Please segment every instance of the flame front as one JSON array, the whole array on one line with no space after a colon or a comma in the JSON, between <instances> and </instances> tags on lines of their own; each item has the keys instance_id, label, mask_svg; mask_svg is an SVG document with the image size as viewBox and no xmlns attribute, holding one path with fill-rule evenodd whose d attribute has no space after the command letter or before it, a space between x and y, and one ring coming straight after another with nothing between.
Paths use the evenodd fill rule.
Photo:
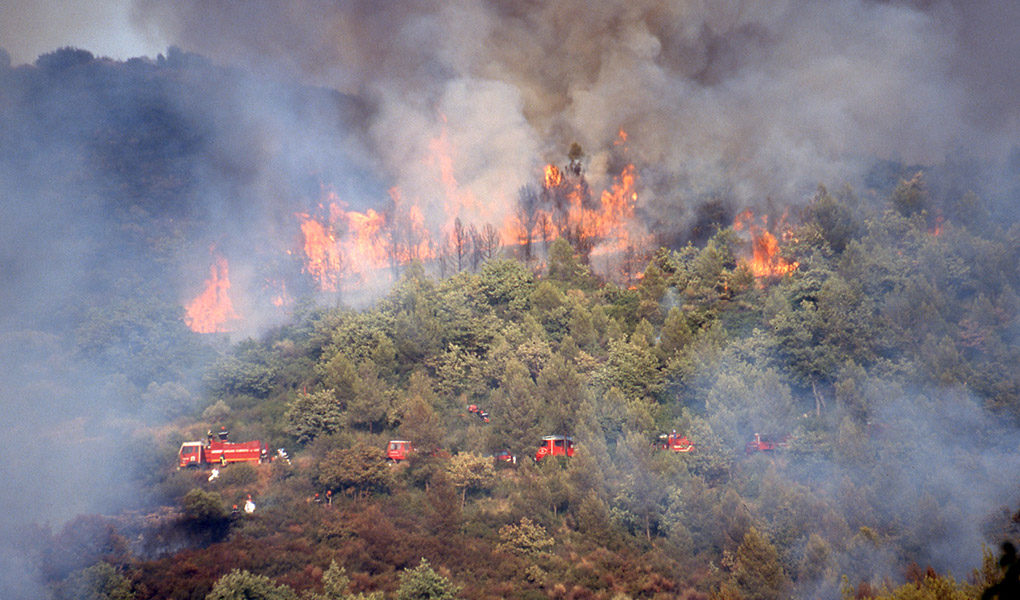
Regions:
<instances>
[{"instance_id":1,"label":"flame front","mask_svg":"<svg viewBox=\"0 0 1020 600\"><path fill-rule=\"evenodd\" d=\"M326 291L336 291L339 275L341 271L341 255L334 236L329 227L306 214L298 214L301 221L301 230L304 237L303 249L306 257L305 269L318 283L321 290Z\"/></svg>"},{"instance_id":2,"label":"flame front","mask_svg":"<svg viewBox=\"0 0 1020 600\"><path fill-rule=\"evenodd\" d=\"M415 260L435 261L441 270L449 268L456 256L456 269L463 269L462 258L474 268L496 255L502 246L515 245L513 251L531 261L533 242L550 242L560 236L570 242L585 261L598 256L601 274L631 282L639 278L652 239L634 214L638 199L636 167L628 162L603 192L590 190L579 157L571 155L567 166L547 165L541 174L541 186L532 200L509 211L501 210L509 203L497 193L485 202L479 202L469 186L459 186L454 158L457 154L444 126L430 144L423 163L432 170L437 193L425 200L413 195L405 197L397 187L390 188L390 206L385 210L350 210L336 193L326 188L315 209L294 213L299 240L286 254L300 254L303 272L317 291L331 293L361 289L392 280L400 266ZM187 306L188 326L197 331L225 331L228 320L239 319L230 303L226 261L219 258L213 267L206 291ZM279 308L292 304L287 277L273 274L267 280L272 291L266 301ZM627 134L621 130L613 154L625 157Z\"/></svg>"},{"instance_id":3,"label":"flame front","mask_svg":"<svg viewBox=\"0 0 1020 600\"><path fill-rule=\"evenodd\" d=\"M405 264L412 260L434 258L431 239L425 228L423 214L416 205L404 206L398 189L394 188L389 191L394 205L393 213L399 218L389 223L383 213L370 209L363 212L349 210L334 192L330 192L321 208L328 211L328 216L316 216L306 213L297 213L303 238L305 260L304 271L312 276L320 291L337 292L344 288L352 288L364 282L370 273L377 272L391 266Z\"/></svg>"},{"instance_id":4,"label":"flame front","mask_svg":"<svg viewBox=\"0 0 1020 600\"><path fill-rule=\"evenodd\" d=\"M562 183L562 175L558 168L554 165L550 164L545 166L544 171L544 180L543 184L544 188L549 189L555 188Z\"/></svg>"},{"instance_id":5,"label":"flame front","mask_svg":"<svg viewBox=\"0 0 1020 600\"><path fill-rule=\"evenodd\" d=\"M230 285L227 260L221 256L217 256L210 268L210 277L206 280L204 291L186 306L185 322L192 331L199 333L229 332L228 321L240 319L233 307L229 294Z\"/></svg>"},{"instance_id":6,"label":"flame front","mask_svg":"<svg viewBox=\"0 0 1020 600\"><path fill-rule=\"evenodd\" d=\"M752 258L747 263L754 276L759 278L783 276L793 272L800 264L795 261L788 261L779 255L779 243L774 234L769 231L767 227L768 217L761 217L762 225L756 225L754 215L751 210L746 210L737 216L733 226L734 231L747 230L751 237ZM789 231L784 231L783 237L789 237ZM780 219L780 229L785 221Z\"/></svg>"}]
</instances>

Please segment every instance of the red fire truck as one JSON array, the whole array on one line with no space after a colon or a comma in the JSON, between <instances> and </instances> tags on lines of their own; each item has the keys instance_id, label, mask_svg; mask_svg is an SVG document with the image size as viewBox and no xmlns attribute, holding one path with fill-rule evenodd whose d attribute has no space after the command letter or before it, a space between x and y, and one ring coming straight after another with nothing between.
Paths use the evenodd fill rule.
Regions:
<instances>
[{"instance_id":1,"label":"red fire truck","mask_svg":"<svg viewBox=\"0 0 1020 600\"><path fill-rule=\"evenodd\" d=\"M222 429L216 438L209 434L206 441L183 442L179 450L179 468L212 465L225 465L229 463L244 462L259 463L268 459L268 447L257 440L246 442L231 442L227 440L227 431Z\"/></svg>"},{"instance_id":2,"label":"red fire truck","mask_svg":"<svg viewBox=\"0 0 1020 600\"><path fill-rule=\"evenodd\" d=\"M787 448L789 444L790 435L766 435L755 433L753 438L745 444L745 451L748 455L758 452L771 452Z\"/></svg>"},{"instance_id":3,"label":"red fire truck","mask_svg":"<svg viewBox=\"0 0 1020 600\"><path fill-rule=\"evenodd\" d=\"M679 434L674 430L668 434L661 434L659 437L662 450L663 449L671 450L675 452L685 453L693 451L695 447L693 443L684 435Z\"/></svg>"},{"instance_id":4,"label":"red fire truck","mask_svg":"<svg viewBox=\"0 0 1020 600\"><path fill-rule=\"evenodd\" d=\"M563 456L572 457L574 454L574 446L572 438L567 436L553 435L551 436L544 436L540 447L535 454L535 460L538 461L547 456Z\"/></svg>"},{"instance_id":5,"label":"red fire truck","mask_svg":"<svg viewBox=\"0 0 1020 600\"><path fill-rule=\"evenodd\" d=\"M391 440L387 446L386 457L388 461L398 462L407 459L414 451L411 441L401 440Z\"/></svg>"}]
</instances>

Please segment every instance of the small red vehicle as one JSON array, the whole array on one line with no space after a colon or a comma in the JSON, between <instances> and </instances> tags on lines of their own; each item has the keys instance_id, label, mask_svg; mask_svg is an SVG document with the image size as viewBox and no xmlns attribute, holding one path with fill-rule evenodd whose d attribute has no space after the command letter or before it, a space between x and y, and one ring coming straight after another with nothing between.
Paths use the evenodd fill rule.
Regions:
<instances>
[{"instance_id":1,"label":"small red vehicle","mask_svg":"<svg viewBox=\"0 0 1020 600\"><path fill-rule=\"evenodd\" d=\"M661 434L659 438L661 442L661 448L681 453L692 452L695 448L694 444L684 435L679 434L674 430L668 434Z\"/></svg>"},{"instance_id":2,"label":"small red vehicle","mask_svg":"<svg viewBox=\"0 0 1020 600\"><path fill-rule=\"evenodd\" d=\"M574 456L574 449L573 438L566 436L553 435L551 436L544 436L540 447L535 454L535 460L538 461L547 456L565 456L570 457Z\"/></svg>"},{"instance_id":3,"label":"small red vehicle","mask_svg":"<svg viewBox=\"0 0 1020 600\"><path fill-rule=\"evenodd\" d=\"M388 461L397 462L408 459L414 451L411 441L401 440L392 440L387 444L386 457Z\"/></svg>"},{"instance_id":4,"label":"small red vehicle","mask_svg":"<svg viewBox=\"0 0 1020 600\"><path fill-rule=\"evenodd\" d=\"M516 457L511 454L509 450L504 449L497 451L492 455L496 462L505 462L509 463L516 464L517 460Z\"/></svg>"},{"instance_id":5,"label":"small red vehicle","mask_svg":"<svg viewBox=\"0 0 1020 600\"><path fill-rule=\"evenodd\" d=\"M790 435L763 435L755 432L753 439L747 442L745 446L745 453L750 454L758 452L771 452L787 448L789 443Z\"/></svg>"},{"instance_id":6,"label":"small red vehicle","mask_svg":"<svg viewBox=\"0 0 1020 600\"><path fill-rule=\"evenodd\" d=\"M227 437L227 431L222 429L215 440L210 432L206 441L183 442L179 450L179 468L213 465L225 465L229 463L244 462L259 463L268 459L268 447L257 440L246 442L228 442Z\"/></svg>"},{"instance_id":7,"label":"small red vehicle","mask_svg":"<svg viewBox=\"0 0 1020 600\"><path fill-rule=\"evenodd\" d=\"M488 412L474 404L472 404L467 407L468 412L477 415L482 422L489 423L490 421Z\"/></svg>"}]
</instances>

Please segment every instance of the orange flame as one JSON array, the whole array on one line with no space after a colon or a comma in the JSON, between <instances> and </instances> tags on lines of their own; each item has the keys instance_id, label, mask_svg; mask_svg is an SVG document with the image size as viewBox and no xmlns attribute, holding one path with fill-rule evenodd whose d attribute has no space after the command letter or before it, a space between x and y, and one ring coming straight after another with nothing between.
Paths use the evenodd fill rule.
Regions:
<instances>
[{"instance_id":1,"label":"orange flame","mask_svg":"<svg viewBox=\"0 0 1020 600\"><path fill-rule=\"evenodd\" d=\"M751 237L752 258L747 263L754 276L759 278L783 276L792 273L800 264L795 261L790 262L779 256L779 243L774 234L769 231L767 227L768 219L766 215L761 218L761 225L757 225L754 221L755 217L752 211L748 209L738 215L733 226L734 231L747 230ZM780 228L785 221L785 218L780 220ZM784 233L784 237L788 237L790 233Z\"/></svg>"},{"instance_id":2,"label":"orange flame","mask_svg":"<svg viewBox=\"0 0 1020 600\"><path fill-rule=\"evenodd\" d=\"M304 238L305 272L312 276L321 291L335 292L343 288L353 288L364 282L368 275L395 264L400 265L416 259L429 259L435 256L430 236L425 227L423 214L417 205L404 206L399 189L393 188L390 192L396 218L391 224L384 214L371 209L361 212L346 209L346 205L332 191L327 195L328 217L314 216L307 213L297 213Z\"/></svg>"},{"instance_id":3,"label":"orange flame","mask_svg":"<svg viewBox=\"0 0 1020 600\"><path fill-rule=\"evenodd\" d=\"M545 166L544 171L545 174L544 179L544 187L548 189L554 188L558 186L562 183L562 175L559 170L555 165L550 164Z\"/></svg>"},{"instance_id":4,"label":"orange flame","mask_svg":"<svg viewBox=\"0 0 1020 600\"><path fill-rule=\"evenodd\" d=\"M234 309L228 293L230 288L227 260L221 256L217 256L210 268L210 276L205 282L205 288L201 294L187 304L186 309L185 322L192 331L199 333L229 332L228 321L239 319Z\"/></svg>"},{"instance_id":5,"label":"orange flame","mask_svg":"<svg viewBox=\"0 0 1020 600\"><path fill-rule=\"evenodd\" d=\"M333 233L325 224L313 219L310 215L302 213L297 215L301 220L301 230L304 237L303 249L306 257L305 272L309 273L318 283L321 291L337 291L337 281L341 268L341 258L340 251Z\"/></svg>"},{"instance_id":6,"label":"orange flame","mask_svg":"<svg viewBox=\"0 0 1020 600\"><path fill-rule=\"evenodd\" d=\"M482 208L470 190L461 188L456 178L453 158L454 154L453 144L449 139L445 116L441 116L443 125L438 136L430 140L429 145L430 155L425 162L430 166L438 169L438 178L441 184L445 198L444 208L446 213L446 227L450 227L459 215L476 215Z\"/></svg>"}]
</instances>

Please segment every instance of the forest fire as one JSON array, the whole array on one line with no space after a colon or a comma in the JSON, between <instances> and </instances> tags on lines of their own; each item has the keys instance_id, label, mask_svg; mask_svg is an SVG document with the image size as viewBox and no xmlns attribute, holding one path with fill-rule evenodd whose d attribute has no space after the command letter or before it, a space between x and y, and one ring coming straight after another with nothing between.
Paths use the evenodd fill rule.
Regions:
<instances>
[{"instance_id":1,"label":"forest fire","mask_svg":"<svg viewBox=\"0 0 1020 600\"><path fill-rule=\"evenodd\" d=\"M205 282L205 288L201 294L187 304L186 309L185 322L192 331L199 333L213 333L230 331L228 323L240 318L234 310L229 294L230 285L227 260L221 256L216 256L214 262L210 268L210 276Z\"/></svg>"},{"instance_id":2,"label":"forest fire","mask_svg":"<svg viewBox=\"0 0 1020 600\"><path fill-rule=\"evenodd\" d=\"M306 214L297 214L301 221L301 230L304 237L303 249L306 257L305 269L317 282L322 291L337 291L337 278L341 270L341 259L340 250L336 243L336 239L330 228Z\"/></svg>"},{"instance_id":3,"label":"forest fire","mask_svg":"<svg viewBox=\"0 0 1020 600\"><path fill-rule=\"evenodd\" d=\"M335 292L352 279L369 271L387 266L388 246L384 215L371 209L364 212L349 211L332 191L327 197L328 215L324 217L317 217L307 213L297 213L303 238L303 250L305 258L304 271L313 277L320 291Z\"/></svg>"},{"instance_id":4,"label":"forest fire","mask_svg":"<svg viewBox=\"0 0 1020 600\"><path fill-rule=\"evenodd\" d=\"M562 182L562 175L558 168L554 165L550 164L545 166L544 171L544 182L543 184L544 188L549 189L559 186Z\"/></svg>"},{"instance_id":5,"label":"forest fire","mask_svg":"<svg viewBox=\"0 0 1020 600\"><path fill-rule=\"evenodd\" d=\"M517 207L508 217L482 214L506 203L479 204L470 190L460 187L455 176L452 145L444 132L432 140L425 164L434 168L440 203L428 215L417 197L406 198L396 186L389 190L390 202L387 210L351 210L335 191L325 190L315 209L293 213L300 233L294 252L300 257L301 269L317 292L332 293L357 290L392 280L398 267L419 260L437 266L441 272L474 269L504 248L528 261L534 259L533 242L548 244L560 236L570 242L585 262L597 257L601 274L630 283L639 277L651 239L634 215L638 199L636 166L628 162L601 193L590 188L580 163L580 148L571 148L570 163L560 168L551 163L543 168L539 188L528 186L530 199L519 198ZM227 331L227 321L239 319L229 300L226 260L218 259L204 293L188 305L188 327L200 332ZM287 292L287 274L269 274L271 292L266 301L279 309L294 302ZM625 152L626 133L621 130L616 152Z\"/></svg>"},{"instance_id":6,"label":"forest fire","mask_svg":"<svg viewBox=\"0 0 1020 600\"><path fill-rule=\"evenodd\" d=\"M456 178L453 155L454 150L445 125L446 120L445 116L441 118L444 124L439 135L429 141L429 148L430 154L426 160L428 166L437 169L438 177L446 201L444 207L447 217L447 226L452 225L453 218L457 215L467 214L472 215L478 212L480 206L475 197L470 190L461 187Z\"/></svg>"},{"instance_id":7,"label":"forest fire","mask_svg":"<svg viewBox=\"0 0 1020 600\"><path fill-rule=\"evenodd\" d=\"M779 255L779 242L773 233L768 230L768 216L761 216L761 225L755 224L755 216L751 210L746 210L737 216L733 226L734 231L741 231L746 230L751 236L752 257L747 264L756 278L777 277L786 275L797 269L798 265L796 261L788 261ZM785 238L791 234L784 232L781 236ZM785 220L780 218L780 229Z\"/></svg>"},{"instance_id":8,"label":"forest fire","mask_svg":"<svg viewBox=\"0 0 1020 600\"><path fill-rule=\"evenodd\" d=\"M620 250L637 245L642 245L647 241L640 236L635 236L631 229L634 222L634 211L638 198L635 188L636 180L636 171L633 164L627 164L608 190L604 190L601 195L601 210L592 215L594 224L595 235L604 240L612 239L607 249Z\"/></svg>"},{"instance_id":9,"label":"forest fire","mask_svg":"<svg viewBox=\"0 0 1020 600\"><path fill-rule=\"evenodd\" d=\"M521 244L529 244L533 241L550 241L558 237L566 238L584 255L607 255L645 247L648 243L648 236L636 222L634 212L638 197L636 190L636 167L628 163L611 183L609 189L603 190L596 201L578 164L572 164L563 170L551 164L544 167L541 192L532 200L533 206L520 206L514 223L506 228L517 233L512 237Z\"/></svg>"},{"instance_id":10,"label":"forest fire","mask_svg":"<svg viewBox=\"0 0 1020 600\"><path fill-rule=\"evenodd\" d=\"M317 216L307 213L297 213L303 237L304 271L313 277L320 291L335 292L362 284L368 274L418 259L425 260L435 257L430 237L425 227L425 219L418 205L404 205L399 190L393 187L390 192L395 220L388 221L385 214L370 208L363 212L348 210L345 203L331 191L320 208L329 214L325 216Z\"/></svg>"}]
</instances>

